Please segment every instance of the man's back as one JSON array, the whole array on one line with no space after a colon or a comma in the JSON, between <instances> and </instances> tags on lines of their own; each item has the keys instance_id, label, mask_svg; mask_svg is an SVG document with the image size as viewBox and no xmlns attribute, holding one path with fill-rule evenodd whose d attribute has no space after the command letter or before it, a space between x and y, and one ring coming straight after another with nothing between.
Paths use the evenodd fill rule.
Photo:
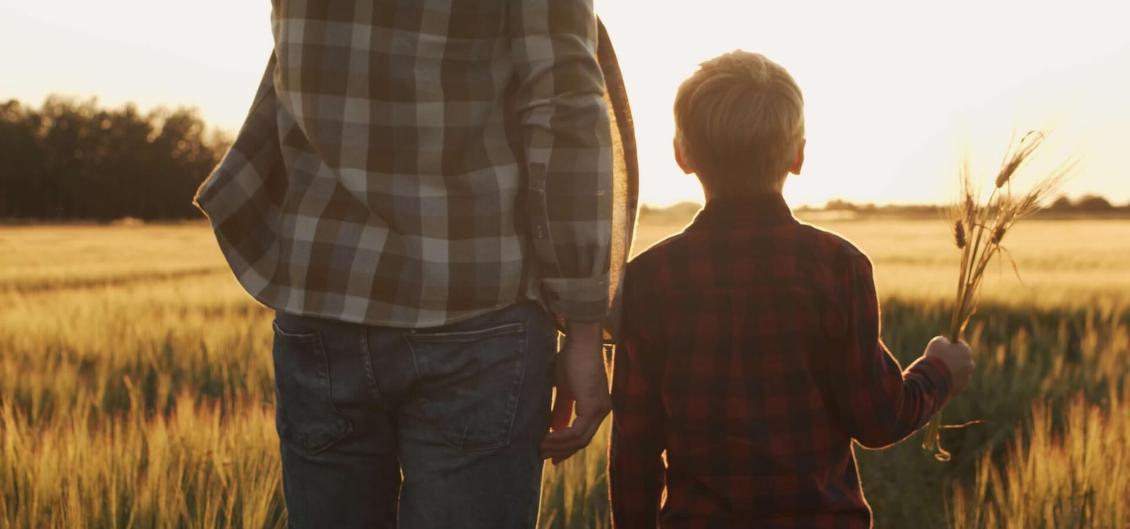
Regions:
<instances>
[{"instance_id":1,"label":"man's back","mask_svg":"<svg viewBox=\"0 0 1130 529\"><path fill-rule=\"evenodd\" d=\"M661 523L665 527L698 527L709 522L725 527L868 527L870 514L861 493L851 446L853 436L870 445L888 444L918 428L947 392L944 367L924 366L910 376L906 389L899 368L878 341L878 311L867 257L841 238L795 221L778 194L751 201L712 201L685 232L653 247L630 263L626 284L624 342L617 355L614 388L613 492L621 527L647 526L664 481L668 490ZM666 476L656 456L666 449Z\"/></svg>"},{"instance_id":2,"label":"man's back","mask_svg":"<svg viewBox=\"0 0 1130 529\"><path fill-rule=\"evenodd\" d=\"M199 193L198 200L216 226L225 252L243 285L263 303L281 310L351 322L404 327L428 327L466 319L526 299L587 299L606 287L611 156L603 78L595 59L596 27L590 7L581 2L512 2L505 0L429 0L418 2L276 1L273 12L274 54L250 116L232 151ZM583 307L556 307L562 315L596 317L603 314L604 296ZM568 288L544 281L570 278Z\"/></svg>"}]
</instances>

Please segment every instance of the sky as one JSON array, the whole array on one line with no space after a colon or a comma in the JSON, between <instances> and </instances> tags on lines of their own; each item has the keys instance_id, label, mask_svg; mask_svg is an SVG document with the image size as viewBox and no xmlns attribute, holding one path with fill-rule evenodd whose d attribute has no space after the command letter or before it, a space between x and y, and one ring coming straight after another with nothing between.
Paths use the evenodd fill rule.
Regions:
<instances>
[{"instance_id":1,"label":"sky","mask_svg":"<svg viewBox=\"0 0 1130 529\"><path fill-rule=\"evenodd\" d=\"M763 53L790 70L805 95L808 145L805 171L789 180L784 194L794 204L820 205L832 199L882 203L942 203L956 197L957 168L966 157L987 187L1012 134L1034 128L1051 130L1048 143L1026 176L1030 182L1068 158L1079 159L1076 172L1063 189L1068 195L1103 194L1117 203L1130 202L1130 169L1121 156L1130 143L1130 32L1124 28L1128 8L1109 1L1044 2L1016 0L923 2L877 0L749 2L745 0L596 0L598 14L605 20L617 48L637 124L643 201L656 205L703 200L696 181L678 170L671 155L672 103L677 87L703 60L738 48ZM0 101L14 98L37 106L50 93L98 100L113 106L132 100L145 110L159 105L196 107L209 123L232 132L239 128L270 52L269 0L35 0L0 0Z\"/></svg>"}]
</instances>

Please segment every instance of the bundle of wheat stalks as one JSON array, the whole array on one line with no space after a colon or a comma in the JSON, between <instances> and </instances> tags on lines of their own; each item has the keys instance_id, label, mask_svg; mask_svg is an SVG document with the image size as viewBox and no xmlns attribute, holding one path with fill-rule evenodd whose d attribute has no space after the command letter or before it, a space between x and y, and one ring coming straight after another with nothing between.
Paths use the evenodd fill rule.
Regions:
<instances>
[{"instance_id":1,"label":"bundle of wheat stalks","mask_svg":"<svg viewBox=\"0 0 1130 529\"><path fill-rule=\"evenodd\" d=\"M952 210L953 233L955 243L960 252L960 264L955 302L952 310L947 337L953 342L959 341L978 306L980 287L989 263L996 257L1008 257L1008 251L1002 244L1004 237L1018 220L1040 209L1042 202L1056 190L1073 167L1073 162L1065 163L1044 177L1025 194L1015 195L1012 189L1013 178L1044 142L1045 134L1038 131L1030 131L1018 141L1011 142L994 183L994 187L987 201L982 203L979 192L974 188L968 162L963 167L961 173L961 200ZM943 449L940 442L941 416L940 410L930 421L924 433L923 448L932 452L938 460L946 461L950 459L950 453ZM1010 258L1014 270L1019 274L1015 264Z\"/></svg>"}]
</instances>

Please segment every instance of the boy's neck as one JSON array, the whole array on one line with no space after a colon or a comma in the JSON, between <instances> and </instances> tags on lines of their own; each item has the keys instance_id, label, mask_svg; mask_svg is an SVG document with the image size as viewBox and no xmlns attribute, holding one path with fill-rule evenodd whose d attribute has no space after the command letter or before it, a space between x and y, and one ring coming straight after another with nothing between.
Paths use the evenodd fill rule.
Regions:
<instances>
[{"instance_id":1,"label":"boy's neck","mask_svg":"<svg viewBox=\"0 0 1130 529\"><path fill-rule=\"evenodd\" d=\"M748 226L752 224L769 226L795 221L790 208L780 193L768 191L761 194L714 196L708 199L704 207L699 213L692 224L692 229L703 229L716 230Z\"/></svg>"},{"instance_id":2,"label":"boy's neck","mask_svg":"<svg viewBox=\"0 0 1130 529\"><path fill-rule=\"evenodd\" d=\"M712 193L704 190L704 197L707 203L715 202L738 203L745 201L754 202L768 197L783 196L782 189L773 189L760 192L740 195Z\"/></svg>"},{"instance_id":3,"label":"boy's neck","mask_svg":"<svg viewBox=\"0 0 1130 529\"><path fill-rule=\"evenodd\" d=\"M763 193L744 195L739 195L715 196L707 198L705 207L713 209L727 209L725 210L757 208L762 207L767 204L781 204L786 207L788 206L781 193L771 191L767 191Z\"/></svg>"},{"instance_id":4,"label":"boy's neck","mask_svg":"<svg viewBox=\"0 0 1130 529\"><path fill-rule=\"evenodd\" d=\"M777 195L783 195L783 181L781 184L765 190L752 193L748 195L735 195L727 193L726 194L718 193L705 186L703 187L704 197L707 202L718 200L730 202L737 202L746 199L755 199L758 197Z\"/></svg>"}]
</instances>

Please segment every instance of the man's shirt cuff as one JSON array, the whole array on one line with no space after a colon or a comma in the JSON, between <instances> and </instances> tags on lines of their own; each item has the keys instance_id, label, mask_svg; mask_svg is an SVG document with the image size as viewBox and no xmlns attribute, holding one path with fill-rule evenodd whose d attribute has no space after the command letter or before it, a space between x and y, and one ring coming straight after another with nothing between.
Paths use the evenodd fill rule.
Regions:
<instances>
[{"instance_id":1,"label":"man's shirt cuff","mask_svg":"<svg viewBox=\"0 0 1130 529\"><path fill-rule=\"evenodd\" d=\"M570 321L601 322L605 320L608 311L609 285L608 273L597 277L575 278L542 278L542 285L545 297L545 302L551 312L560 318Z\"/></svg>"}]
</instances>

